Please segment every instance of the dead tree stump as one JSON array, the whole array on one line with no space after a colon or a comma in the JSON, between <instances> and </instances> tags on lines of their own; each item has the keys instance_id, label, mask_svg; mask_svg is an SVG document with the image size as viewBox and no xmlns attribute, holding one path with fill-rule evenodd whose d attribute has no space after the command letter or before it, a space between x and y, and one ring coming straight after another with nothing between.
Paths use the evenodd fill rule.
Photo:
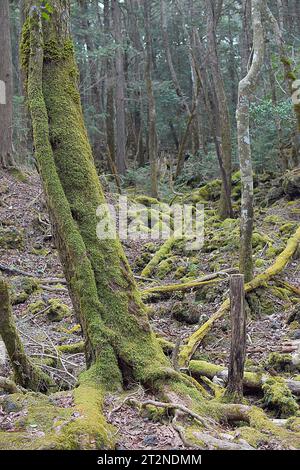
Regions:
<instances>
[{"instance_id":1,"label":"dead tree stump","mask_svg":"<svg viewBox=\"0 0 300 470\"><path fill-rule=\"evenodd\" d=\"M243 398L243 383L244 367L246 352L246 323L245 302L244 279L244 275L237 274L231 276L230 283L231 324L231 347L228 374L228 382L225 396L235 402L241 402Z\"/></svg>"}]
</instances>

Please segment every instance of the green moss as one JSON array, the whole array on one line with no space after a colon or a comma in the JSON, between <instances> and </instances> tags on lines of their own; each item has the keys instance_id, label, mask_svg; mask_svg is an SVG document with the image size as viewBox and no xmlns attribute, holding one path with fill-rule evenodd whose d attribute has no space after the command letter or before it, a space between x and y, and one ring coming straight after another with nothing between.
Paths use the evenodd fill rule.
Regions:
<instances>
[{"instance_id":1,"label":"green moss","mask_svg":"<svg viewBox=\"0 0 300 470\"><path fill-rule=\"evenodd\" d=\"M39 300L35 302L28 305L27 309L27 313L32 314L37 314L46 309L46 304L43 300Z\"/></svg>"},{"instance_id":2,"label":"green moss","mask_svg":"<svg viewBox=\"0 0 300 470\"><path fill-rule=\"evenodd\" d=\"M257 249L261 249L265 247L265 245L269 245L271 241L269 237L267 235L256 232L254 232L252 238L252 244L253 248Z\"/></svg>"},{"instance_id":3,"label":"green moss","mask_svg":"<svg viewBox=\"0 0 300 470\"><path fill-rule=\"evenodd\" d=\"M0 248L5 249L5 248L10 249L16 249L23 250L25 242L24 231L23 229L18 229L15 227L9 227L7 228L0 228Z\"/></svg>"},{"instance_id":4,"label":"green moss","mask_svg":"<svg viewBox=\"0 0 300 470\"><path fill-rule=\"evenodd\" d=\"M269 215L264 219L265 223L267 223L273 225L281 225L283 224L283 220L280 216L274 215Z\"/></svg>"},{"instance_id":5,"label":"green moss","mask_svg":"<svg viewBox=\"0 0 300 470\"><path fill-rule=\"evenodd\" d=\"M282 354L275 352L271 352L266 361L266 367L274 369L276 371L280 372L284 371L285 372L294 370L295 368L293 365L292 356L289 354Z\"/></svg>"},{"instance_id":6,"label":"green moss","mask_svg":"<svg viewBox=\"0 0 300 470\"><path fill-rule=\"evenodd\" d=\"M50 255L50 250L43 248L38 249L36 248L32 248L31 250L31 254L33 254L37 256L42 256L44 257L48 255L49 253Z\"/></svg>"},{"instance_id":7,"label":"green moss","mask_svg":"<svg viewBox=\"0 0 300 470\"><path fill-rule=\"evenodd\" d=\"M264 443L267 443L268 440L267 435L257 429L255 429L252 427L247 426L243 426L238 428L239 439L242 439L249 443L252 447L257 448Z\"/></svg>"},{"instance_id":8,"label":"green moss","mask_svg":"<svg viewBox=\"0 0 300 470\"><path fill-rule=\"evenodd\" d=\"M20 169L16 168L11 168L8 170L11 175L17 180L23 183L28 183L28 178Z\"/></svg>"},{"instance_id":9,"label":"green moss","mask_svg":"<svg viewBox=\"0 0 300 470\"><path fill-rule=\"evenodd\" d=\"M134 198L136 203L141 204L147 207L150 207L155 205L159 205L160 203L157 199L149 197L149 196L144 195L140 195Z\"/></svg>"},{"instance_id":10,"label":"green moss","mask_svg":"<svg viewBox=\"0 0 300 470\"><path fill-rule=\"evenodd\" d=\"M47 311L47 316L50 321L54 322L58 322L62 320L64 318L70 315L71 311L69 307L66 305L62 303L60 299L50 299L49 302L49 307L50 307Z\"/></svg>"},{"instance_id":11,"label":"green moss","mask_svg":"<svg viewBox=\"0 0 300 470\"><path fill-rule=\"evenodd\" d=\"M84 343L82 340L81 342L68 344L61 345L57 347L57 350L62 353L68 354L72 354L83 353L85 349L84 347Z\"/></svg>"},{"instance_id":12,"label":"green moss","mask_svg":"<svg viewBox=\"0 0 300 470\"><path fill-rule=\"evenodd\" d=\"M279 228L280 233L286 234L288 235L292 235L297 227L297 224L295 223L287 223L283 225Z\"/></svg>"},{"instance_id":13,"label":"green moss","mask_svg":"<svg viewBox=\"0 0 300 470\"><path fill-rule=\"evenodd\" d=\"M285 417L293 415L297 412L299 408L297 403L293 397L291 392L287 386L282 378L276 377L272 377L265 382L262 387L264 394L263 402L271 409L275 411L278 416Z\"/></svg>"},{"instance_id":14,"label":"green moss","mask_svg":"<svg viewBox=\"0 0 300 470\"><path fill-rule=\"evenodd\" d=\"M262 267L264 267L265 263L266 262L262 259L256 259L255 262L255 266L259 268Z\"/></svg>"}]
</instances>

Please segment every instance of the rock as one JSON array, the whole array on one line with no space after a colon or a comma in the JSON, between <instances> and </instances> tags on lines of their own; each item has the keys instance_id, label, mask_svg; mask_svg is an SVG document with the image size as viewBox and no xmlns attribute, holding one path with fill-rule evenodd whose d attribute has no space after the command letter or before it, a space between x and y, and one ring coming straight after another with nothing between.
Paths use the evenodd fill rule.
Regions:
<instances>
[{"instance_id":1,"label":"rock","mask_svg":"<svg viewBox=\"0 0 300 470\"><path fill-rule=\"evenodd\" d=\"M10 395L8 396L6 396L2 402L1 400L1 405L3 409L6 413L15 413L21 411L22 407L22 406L21 402L18 401L18 397Z\"/></svg>"},{"instance_id":2,"label":"rock","mask_svg":"<svg viewBox=\"0 0 300 470\"><path fill-rule=\"evenodd\" d=\"M158 440L156 436L154 435L147 435L149 436L145 436L143 440L143 444L149 446L157 446L158 444Z\"/></svg>"},{"instance_id":3,"label":"rock","mask_svg":"<svg viewBox=\"0 0 300 470\"><path fill-rule=\"evenodd\" d=\"M35 278L20 276L16 276L11 281L12 299L12 303L15 305L23 303L28 299L30 295L38 289L38 282Z\"/></svg>"},{"instance_id":4,"label":"rock","mask_svg":"<svg viewBox=\"0 0 300 470\"><path fill-rule=\"evenodd\" d=\"M198 307L196 304L193 304L184 300L186 301L180 302L176 302L173 306L172 311L172 315L177 321L184 322L190 324L197 324L199 321L199 317L200 315Z\"/></svg>"},{"instance_id":5,"label":"rock","mask_svg":"<svg viewBox=\"0 0 300 470\"><path fill-rule=\"evenodd\" d=\"M267 205L271 205L275 202L284 197L285 193L283 188L281 187L272 187L268 192L266 197L266 201Z\"/></svg>"},{"instance_id":6,"label":"rock","mask_svg":"<svg viewBox=\"0 0 300 470\"><path fill-rule=\"evenodd\" d=\"M294 330L291 334L292 335L290 335L292 339L300 339L300 329L296 329L298 330Z\"/></svg>"},{"instance_id":7,"label":"rock","mask_svg":"<svg viewBox=\"0 0 300 470\"><path fill-rule=\"evenodd\" d=\"M300 305L296 305L292 312L290 314L287 321L288 324L291 324L292 322L296 322L300 323Z\"/></svg>"},{"instance_id":8,"label":"rock","mask_svg":"<svg viewBox=\"0 0 300 470\"><path fill-rule=\"evenodd\" d=\"M23 249L25 240L24 239L24 232L22 229L18 229L15 227L10 227L8 228L0 228L0 248L15 249Z\"/></svg>"},{"instance_id":9,"label":"rock","mask_svg":"<svg viewBox=\"0 0 300 470\"><path fill-rule=\"evenodd\" d=\"M49 320L53 322L57 322L61 321L64 317L69 316L71 312L70 308L66 305L62 303L60 299L50 299L49 302L50 307L47 311L47 316Z\"/></svg>"},{"instance_id":10,"label":"rock","mask_svg":"<svg viewBox=\"0 0 300 470\"><path fill-rule=\"evenodd\" d=\"M286 195L291 199L295 199L300 197L300 168L295 169L295 170L287 172L284 178L283 184L283 188Z\"/></svg>"}]
</instances>

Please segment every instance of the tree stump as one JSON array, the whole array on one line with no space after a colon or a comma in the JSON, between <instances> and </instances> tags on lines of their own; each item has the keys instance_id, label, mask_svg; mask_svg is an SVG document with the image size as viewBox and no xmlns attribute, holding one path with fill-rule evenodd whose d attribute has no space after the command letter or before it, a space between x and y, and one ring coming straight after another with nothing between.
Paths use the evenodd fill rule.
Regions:
<instances>
[{"instance_id":1,"label":"tree stump","mask_svg":"<svg viewBox=\"0 0 300 470\"><path fill-rule=\"evenodd\" d=\"M236 402L241 402L243 398L243 383L244 367L246 352L246 323L245 302L244 279L244 275L237 274L231 276L230 283L231 324L231 347L228 374L228 383L225 396Z\"/></svg>"}]
</instances>

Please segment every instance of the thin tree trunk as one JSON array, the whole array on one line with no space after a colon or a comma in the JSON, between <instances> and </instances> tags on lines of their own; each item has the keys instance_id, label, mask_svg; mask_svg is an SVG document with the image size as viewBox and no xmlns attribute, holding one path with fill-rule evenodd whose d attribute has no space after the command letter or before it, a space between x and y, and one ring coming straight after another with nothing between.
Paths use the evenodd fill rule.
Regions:
<instances>
[{"instance_id":1,"label":"thin tree trunk","mask_svg":"<svg viewBox=\"0 0 300 470\"><path fill-rule=\"evenodd\" d=\"M51 386L54 387L54 384L50 378L31 362L25 351L17 330L13 316L11 305L8 285L3 278L0 277L0 335L5 345L14 373L15 382L22 387L35 391L46 392Z\"/></svg>"},{"instance_id":2,"label":"thin tree trunk","mask_svg":"<svg viewBox=\"0 0 300 470\"><path fill-rule=\"evenodd\" d=\"M156 121L156 111L155 100L153 91L152 76L152 52L151 29L151 22L150 18L151 12L151 1L147 0L144 0L144 14L146 37L146 54L145 77L148 101L148 124L149 128L148 141L149 158L151 170L151 196L157 198L158 196L157 165L157 144Z\"/></svg>"},{"instance_id":3,"label":"thin tree trunk","mask_svg":"<svg viewBox=\"0 0 300 470\"><path fill-rule=\"evenodd\" d=\"M117 47L115 60L116 72L116 92L115 96L116 110L116 166L120 175L124 175L126 171L126 132L125 101L125 78L124 63L123 42L122 25L121 10L119 0L112 0L112 11L114 34L115 42Z\"/></svg>"},{"instance_id":4,"label":"thin tree trunk","mask_svg":"<svg viewBox=\"0 0 300 470\"><path fill-rule=\"evenodd\" d=\"M219 211L222 218L232 217L231 191L232 153L230 118L227 99L222 74L220 67L217 47L216 28L218 17L218 10L212 0L206 0L207 22L207 36L209 59L216 100L217 111L220 124L219 126L220 132L219 136L224 170L226 175L226 186L222 184L220 204Z\"/></svg>"},{"instance_id":5,"label":"thin tree trunk","mask_svg":"<svg viewBox=\"0 0 300 470\"><path fill-rule=\"evenodd\" d=\"M0 3L0 42L1 46L0 63L0 128L1 132L0 139L0 165L5 168L15 165L13 154L13 80L12 57L9 10L9 0L2 0Z\"/></svg>"},{"instance_id":6,"label":"thin tree trunk","mask_svg":"<svg viewBox=\"0 0 300 470\"><path fill-rule=\"evenodd\" d=\"M114 84L111 76L112 72L112 60L108 57L105 62L105 69L106 77L105 81L106 97L106 136L107 152L109 153L108 157L109 167L113 166L109 163L111 162L115 163L116 159L115 150L115 119L114 96ZM111 13L110 4L110 0L104 0L104 27L105 43L106 47L109 43L110 22L110 11Z\"/></svg>"},{"instance_id":7,"label":"thin tree trunk","mask_svg":"<svg viewBox=\"0 0 300 470\"><path fill-rule=\"evenodd\" d=\"M238 151L240 163L242 189L241 212L241 225L240 229L241 233L240 246L240 270L245 276L245 281L248 282L252 279L253 275L252 240L253 224L253 177L249 123L249 116L250 98L255 89L264 58L264 36L261 15L262 0L252 0L253 43L253 58L250 70L246 76L241 81L239 85L239 91L237 112Z\"/></svg>"}]
</instances>

